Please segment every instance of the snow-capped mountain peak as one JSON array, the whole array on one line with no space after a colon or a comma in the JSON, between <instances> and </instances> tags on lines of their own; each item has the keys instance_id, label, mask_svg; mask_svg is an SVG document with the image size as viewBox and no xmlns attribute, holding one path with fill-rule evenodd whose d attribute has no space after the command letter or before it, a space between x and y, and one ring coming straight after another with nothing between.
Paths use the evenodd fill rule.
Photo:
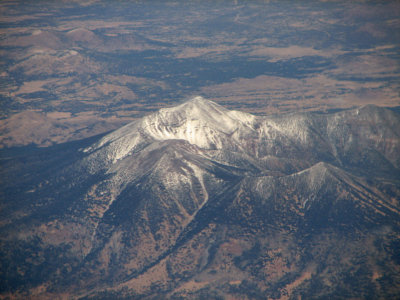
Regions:
<instances>
[{"instance_id":1,"label":"snow-capped mountain peak","mask_svg":"<svg viewBox=\"0 0 400 300\"><path fill-rule=\"evenodd\" d=\"M230 111L219 105L202 97L198 96L175 107L162 109L139 120L133 122L107 135L94 145L84 150L86 152L92 152L98 150L105 151L107 160L115 161L120 159L149 143L152 141L175 140L173 139L184 140L202 149L221 149L224 143L231 143L237 141L242 137L254 131L253 127L256 120L255 116L245 113L237 111Z\"/></svg>"},{"instance_id":2,"label":"snow-capped mountain peak","mask_svg":"<svg viewBox=\"0 0 400 300\"><path fill-rule=\"evenodd\" d=\"M368 115L378 120L388 122L385 131L378 135L371 126L364 126L364 117L357 117L354 110L325 115L315 114L301 114L259 117L237 111L231 111L213 102L200 97L196 97L175 107L165 108L127 125L105 136L96 143L83 150L89 154L85 159L91 172L105 168L110 170L112 165L130 156L136 159L142 151L146 152L157 151L148 146L161 142L169 143L175 140L183 141L191 147L191 151L219 163L244 169L269 172L273 170L286 174L302 170L322 160L332 163L342 164L348 152L363 145L376 145L383 154L388 164L400 165L398 157L398 136L394 128L399 128L399 122L395 113L383 109L371 108ZM299 164L289 167L282 163L284 157L290 157L290 160L298 160ZM393 147L384 147L386 140L390 140ZM353 142L355 135L363 137L358 139L357 143ZM352 120L352 129L348 125L348 120ZM303 165L299 162L303 160L310 162Z\"/></svg>"},{"instance_id":3,"label":"snow-capped mountain peak","mask_svg":"<svg viewBox=\"0 0 400 300\"><path fill-rule=\"evenodd\" d=\"M153 122L158 124L156 125L162 125L175 127L181 125L186 121L197 121L203 123L207 123L208 126L226 133L230 133L236 130L239 125L251 125L254 121L255 117L249 114L236 111L231 111L215 103L200 96L197 96L182 104L175 107L162 109L157 113L149 116L145 118L146 122Z\"/></svg>"}]
</instances>

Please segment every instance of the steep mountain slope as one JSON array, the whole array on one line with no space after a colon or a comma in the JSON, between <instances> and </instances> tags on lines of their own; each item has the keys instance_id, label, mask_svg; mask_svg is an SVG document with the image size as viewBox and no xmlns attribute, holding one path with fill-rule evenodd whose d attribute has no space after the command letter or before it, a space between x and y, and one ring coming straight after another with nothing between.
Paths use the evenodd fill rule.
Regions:
<instances>
[{"instance_id":1,"label":"steep mountain slope","mask_svg":"<svg viewBox=\"0 0 400 300\"><path fill-rule=\"evenodd\" d=\"M387 109L371 106L329 114L303 113L277 116L259 117L236 111L230 111L199 96L176 107L163 109L103 136L25 153L2 153L2 177L6 178L1 188L0 269L2 296L52 298L163 297L217 298L234 297L252 299L309 297L393 297L400 293L400 258L396 250L400 244L400 116Z\"/></svg>"}]
</instances>

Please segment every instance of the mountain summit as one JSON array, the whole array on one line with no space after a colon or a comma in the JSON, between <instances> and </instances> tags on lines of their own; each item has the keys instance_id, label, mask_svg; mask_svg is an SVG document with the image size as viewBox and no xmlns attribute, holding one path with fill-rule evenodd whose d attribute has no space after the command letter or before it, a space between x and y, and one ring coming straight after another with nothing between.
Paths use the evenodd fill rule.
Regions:
<instances>
[{"instance_id":1,"label":"mountain summit","mask_svg":"<svg viewBox=\"0 0 400 300\"><path fill-rule=\"evenodd\" d=\"M215 103L200 97L196 97L176 107L163 109L140 120L133 122L106 136L97 144L84 150L87 152L92 152L101 148L106 145L103 150L109 154L104 155L114 161L122 158L138 149L151 141L176 140L185 140L191 144L203 149L222 149L224 143L231 143L230 140L234 141L238 141L238 136L247 134L252 130L251 125L255 122L255 117L249 114L236 111L230 111Z\"/></svg>"},{"instance_id":2,"label":"mountain summit","mask_svg":"<svg viewBox=\"0 0 400 300\"><path fill-rule=\"evenodd\" d=\"M47 298L64 295L70 298L195 298L314 298L392 298L400 293L400 262L397 249L400 244L400 158L399 115L387 109L371 106L331 113L302 113L262 117L228 109L201 97L196 97L175 107L162 109L106 135L33 152L28 155L3 156L5 185L2 189L0 236L1 295Z\"/></svg>"},{"instance_id":3,"label":"mountain summit","mask_svg":"<svg viewBox=\"0 0 400 300\"><path fill-rule=\"evenodd\" d=\"M286 174L292 170L298 171L321 161L341 165L347 163L357 165L361 158L358 154L368 151L368 155L376 155L375 159L371 160L370 164L377 163L377 168L382 166L378 161L383 160L398 169L400 161L397 151L398 147L398 136L396 130L400 125L396 114L388 110L373 106L326 115L305 113L266 117L258 117L238 111L231 111L213 102L198 96L175 107L163 109L131 123L105 136L98 142L83 150L90 155L87 160L102 158L100 165L107 163L114 163L126 157L139 152L156 142L178 140L186 142L194 147L206 157L228 165L258 165L264 172L275 168ZM272 162L285 161L285 171ZM382 128L382 137L378 138L376 131L375 124ZM385 147L390 140L394 142L393 147ZM363 123L372 119L374 123Z\"/></svg>"}]
</instances>

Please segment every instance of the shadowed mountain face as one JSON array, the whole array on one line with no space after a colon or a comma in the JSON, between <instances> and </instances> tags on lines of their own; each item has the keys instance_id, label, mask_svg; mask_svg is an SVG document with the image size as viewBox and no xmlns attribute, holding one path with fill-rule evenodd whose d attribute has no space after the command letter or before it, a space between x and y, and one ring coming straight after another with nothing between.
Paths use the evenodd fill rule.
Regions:
<instances>
[{"instance_id":1,"label":"shadowed mountain face","mask_svg":"<svg viewBox=\"0 0 400 300\"><path fill-rule=\"evenodd\" d=\"M103 136L42 149L23 148L12 152L2 151L1 226L0 285L2 296L52 298L56 297L75 298L188 298L293 299L299 296L306 298L394 298L400 294L400 257L398 251L400 244L400 116L387 109L370 106L328 114L308 113L261 117L227 109L201 97L196 97L180 105L154 113Z\"/></svg>"}]
</instances>

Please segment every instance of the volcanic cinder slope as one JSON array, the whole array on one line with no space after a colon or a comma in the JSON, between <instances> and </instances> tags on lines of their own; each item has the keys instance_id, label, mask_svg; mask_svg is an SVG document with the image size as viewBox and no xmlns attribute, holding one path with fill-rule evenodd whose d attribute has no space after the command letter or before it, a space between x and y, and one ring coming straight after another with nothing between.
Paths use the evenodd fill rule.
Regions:
<instances>
[{"instance_id":1,"label":"volcanic cinder slope","mask_svg":"<svg viewBox=\"0 0 400 300\"><path fill-rule=\"evenodd\" d=\"M182 298L201 299L238 298L242 299L341 298L395 298L400 296L400 116L394 111L374 106L369 106L332 113L305 113L260 117L237 111L231 111L201 97L196 97L178 106L160 110L106 135L41 149L11 151L3 150L2 159L0 277L1 297L62 298Z\"/></svg>"}]
</instances>

